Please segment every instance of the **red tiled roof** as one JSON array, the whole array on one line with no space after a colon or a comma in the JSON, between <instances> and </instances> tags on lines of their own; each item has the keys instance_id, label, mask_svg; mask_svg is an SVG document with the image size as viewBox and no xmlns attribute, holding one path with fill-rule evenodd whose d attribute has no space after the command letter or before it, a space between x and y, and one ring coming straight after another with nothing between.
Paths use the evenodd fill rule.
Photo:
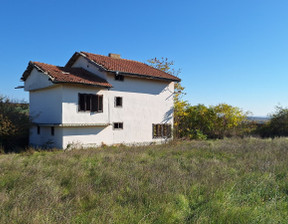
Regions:
<instances>
[{"instance_id":1,"label":"red tiled roof","mask_svg":"<svg viewBox=\"0 0 288 224\"><path fill-rule=\"evenodd\" d=\"M30 74L33 68L35 67L45 73L48 73L52 80L51 81L55 83L68 83L81 84L98 86L107 87L112 87L112 85L105 80L94 74L89 72L84 69L80 68L75 68L61 67L43 63L37 62L29 62L29 64L26 70L23 74L21 79L25 82L26 79Z\"/></svg>"},{"instance_id":2,"label":"red tiled roof","mask_svg":"<svg viewBox=\"0 0 288 224\"><path fill-rule=\"evenodd\" d=\"M79 52L81 53L76 52L68 62L66 65L67 67L71 67L77 58L81 55L85 57L89 60L95 63L99 66L103 68L104 70L112 72L118 72L131 75L141 76L149 78L164 79L164 80L177 81L182 81L177 77L169 74L165 72L152 67L144 63L131 60L115 58L110 57L106 56L100 55L84 52Z\"/></svg>"}]
</instances>

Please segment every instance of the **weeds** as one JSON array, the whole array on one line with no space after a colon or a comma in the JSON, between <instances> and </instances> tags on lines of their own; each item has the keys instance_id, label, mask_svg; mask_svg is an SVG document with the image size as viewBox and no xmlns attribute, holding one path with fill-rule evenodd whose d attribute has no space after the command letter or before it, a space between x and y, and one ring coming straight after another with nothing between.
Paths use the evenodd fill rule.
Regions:
<instances>
[{"instance_id":1,"label":"weeds","mask_svg":"<svg viewBox=\"0 0 288 224\"><path fill-rule=\"evenodd\" d=\"M29 153L0 155L0 223L7 223L287 223L288 211L288 140L283 138L271 140L249 139L229 139L209 141L192 141L174 142L170 144L133 147L119 146L74 150L65 152L54 150L50 152L30 149Z\"/></svg>"}]
</instances>

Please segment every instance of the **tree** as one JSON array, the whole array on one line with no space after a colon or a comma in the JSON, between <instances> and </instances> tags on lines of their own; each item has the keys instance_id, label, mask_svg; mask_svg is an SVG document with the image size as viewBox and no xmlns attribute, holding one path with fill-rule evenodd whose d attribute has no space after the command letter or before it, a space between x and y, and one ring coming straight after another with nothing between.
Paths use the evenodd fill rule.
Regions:
<instances>
[{"instance_id":1,"label":"tree","mask_svg":"<svg viewBox=\"0 0 288 224\"><path fill-rule=\"evenodd\" d=\"M243 135L245 129L246 119L246 114L242 112L239 108L229 105L225 104L221 104L214 106L207 107L201 104L194 106L186 106L185 111L185 115L184 119L181 124L185 124L181 128L181 137L185 138L195 139L218 138Z\"/></svg>"},{"instance_id":2,"label":"tree","mask_svg":"<svg viewBox=\"0 0 288 224\"><path fill-rule=\"evenodd\" d=\"M11 102L7 97L0 96L0 148L3 147L5 151L15 151L17 147L23 147L28 144L29 130L30 123L29 119L28 110L28 104Z\"/></svg>"},{"instance_id":3,"label":"tree","mask_svg":"<svg viewBox=\"0 0 288 224\"><path fill-rule=\"evenodd\" d=\"M174 136L177 138L204 139L209 138L220 138L238 135L243 135L243 132L247 114L240 109L227 104L221 104L214 106L207 107L201 104L194 106L189 105L187 102L182 100L182 96L184 95L184 88L179 81L179 83L175 83L174 100ZM151 66L175 76L179 75L181 71L173 68L174 63L166 58L157 59L157 57L147 61Z\"/></svg>"},{"instance_id":4,"label":"tree","mask_svg":"<svg viewBox=\"0 0 288 224\"><path fill-rule=\"evenodd\" d=\"M231 106L232 105L224 104L219 104L213 108L216 115L215 124L215 137L221 138L226 137L224 136L229 137L235 135L239 135L243 127L243 125L247 119L247 114L249 113L244 113L240 108Z\"/></svg>"},{"instance_id":5,"label":"tree","mask_svg":"<svg viewBox=\"0 0 288 224\"><path fill-rule=\"evenodd\" d=\"M276 108L276 112L269 117L271 117L270 121L265 124L258 129L258 133L259 133L261 137L275 137L288 136L288 108L284 108L280 106L277 106Z\"/></svg>"},{"instance_id":6,"label":"tree","mask_svg":"<svg viewBox=\"0 0 288 224\"><path fill-rule=\"evenodd\" d=\"M212 130L214 130L214 125L215 115L214 111L210 108L208 108L202 104L199 104L195 106L190 106L190 105L186 107L186 114L185 119L182 123L186 125L181 129L186 130L181 133L182 134L184 135L180 137L187 137L191 139L205 139L209 137Z\"/></svg>"},{"instance_id":7,"label":"tree","mask_svg":"<svg viewBox=\"0 0 288 224\"><path fill-rule=\"evenodd\" d=\"M183 95L185 95L184 90L185 89L181 84L180 82L176 82L174 86L174 137L178 138L182 136L183 135L183 131L182 127L183 123L182 122L186 115L185 111L185 107L189 104L187 102L182 100ZM147 60L149 65L155 68L165 72L167 73L178 77L181 72L181 70L175 70L173 67L174 63L173 61L169 61L168 58L163 58L159 59L155 57L155 58L148 60Z\"/></svg>"}]
</instances>

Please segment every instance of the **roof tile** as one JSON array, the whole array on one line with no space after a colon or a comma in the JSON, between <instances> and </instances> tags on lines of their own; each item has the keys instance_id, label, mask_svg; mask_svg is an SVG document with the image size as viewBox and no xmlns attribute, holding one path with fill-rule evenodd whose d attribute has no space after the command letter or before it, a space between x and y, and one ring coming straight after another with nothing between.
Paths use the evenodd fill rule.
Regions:
<instances>
[{"instance_id":1,"label":"roof tile","mask_svg":"<svg viewBox=\"0 0 288 224\"><path fill-rule=\"evenodd\" d=\"M81 55L83 55L90 60L102 67L104 70L114 72L127 73L130 75L136 75L145 76L149 78L154 78L167 80L178 81L182 81L177 77L169 74L165 72L150 66L144 63L136 61L124 59L114 58L106 56L94 54L86 52L80 52ZM71 66L71 65L70 61L69 61L66 66ZM73 56L70 60L73 61Z\"/></svg>"},{"instance_id":2,"label":"roof tile","mask_svg":"<svg viewBox=\"0 0 288 224\"><path fill-rule=\"evenodd\" d=\"M30 62L28 68L26 70L23 74L22 79L25 81L32 69L30 66L35 66L39 68L44 72L47 72L49 76L51 76L53 82L55 83L59 82L64 83L70 83L79 84L92 85L106 87L112 87L112 85L105 80L94 74L87 71L87 70L80 68L72 68L56 66L48 64L37 62Z\"/></svg>"}]
</instances>

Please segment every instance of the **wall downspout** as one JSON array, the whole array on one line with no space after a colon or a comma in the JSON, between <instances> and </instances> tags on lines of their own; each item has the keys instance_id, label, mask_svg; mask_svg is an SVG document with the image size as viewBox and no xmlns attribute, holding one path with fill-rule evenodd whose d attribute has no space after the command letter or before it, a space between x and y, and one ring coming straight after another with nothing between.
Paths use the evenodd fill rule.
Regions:
<instances>
[{"instance_id":1,"label":"wall downspout","mask_svg":"<svg viewBox=\"0 0 288 224\"><path fill-rule=\"evenodd\" d=\"M111 113L110 108L110 96L109 95L111 94L108 94L108 123L111 124L111 121L110 116L111 118L110 113ZM109 89L108 90L109 92Z\"/></svg>"}]
</instances>

